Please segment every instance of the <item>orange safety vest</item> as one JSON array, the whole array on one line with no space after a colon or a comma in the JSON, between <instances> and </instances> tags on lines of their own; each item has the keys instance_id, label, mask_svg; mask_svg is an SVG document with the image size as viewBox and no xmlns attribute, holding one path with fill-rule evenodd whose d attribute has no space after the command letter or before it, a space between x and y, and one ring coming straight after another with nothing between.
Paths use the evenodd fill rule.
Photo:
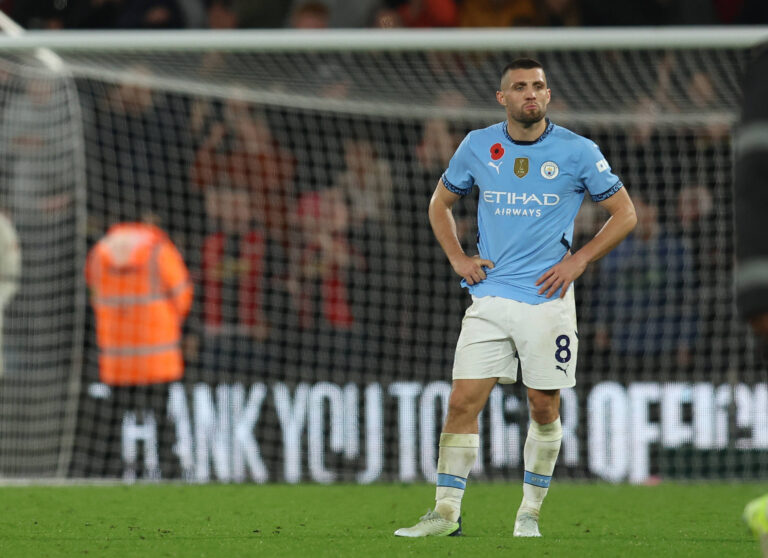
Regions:
<instances>
[{"instance_id":1,"label":"orange safety vest","mask_svg":"<svg viewBox=\"0 0 768 558\"><path fill-rule=\"evenodd\" d=\"M100 349L99 364L101 381L109 385L143 385L176 381L183 376L183 363L180 345L182 324L190 309L193 291L188 272L180 254L165 233L155 226L141 223L123 223L111 227L105 236L89 252L86 264L86 282L91 289L93 310L95 314L97 343Z\"/></svg>"}]
</instances>

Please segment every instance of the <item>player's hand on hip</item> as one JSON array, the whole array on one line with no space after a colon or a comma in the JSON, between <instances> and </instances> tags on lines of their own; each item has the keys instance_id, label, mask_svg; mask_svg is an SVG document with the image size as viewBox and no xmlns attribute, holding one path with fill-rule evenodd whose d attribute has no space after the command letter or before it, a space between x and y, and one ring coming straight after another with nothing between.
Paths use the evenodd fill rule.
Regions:
<instances>
[{"instance_id":1,"label":"player's hand on hip","mask_svg":"<svg viewBox=\"0 0 768 558\"><path fill-rule=\"evenodd\" d=\"M561 261L546 272L536 281L535 285L540 287L537 293L544 294L548 299L560 289L560 298L564 298L570 285L585 271L587 263L576 255L571 255L569 251Z\"/></svg>"},{"instance_id":2,"label":"player's hand on hip","mask_svg":"<svg viewBox=\"0 0 768 558\"><path fill-rule=\"evenodd\" d=\"M480 258L479 254L471 257L463 255L456 261L451 263L455 272L459 275L466 281L469 286L483 281L487 276L484 268L493 269L495 264L489 260Z\"/></svg>"}]
</instances>

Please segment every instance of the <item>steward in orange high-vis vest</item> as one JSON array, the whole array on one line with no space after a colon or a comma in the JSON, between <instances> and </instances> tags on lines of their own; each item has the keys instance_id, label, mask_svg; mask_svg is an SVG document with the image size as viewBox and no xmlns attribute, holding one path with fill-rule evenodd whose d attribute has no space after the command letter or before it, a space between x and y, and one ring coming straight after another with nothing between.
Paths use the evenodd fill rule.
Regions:
<instances>
[{"instance_id":1,"label":"steward in orange high-vis vest","mask_svg":"<svg viewBox=\"0 0 768 558\"><path fill-rule=\"evenodd\" d=\"M86 281L91 290L91 299L95 315L97 343L100 349L99 364L101 382L113 386L142 385L171 382L181 378L184 370L181 348L181 326L190 309L193 293L187 269L179 252L165 233L154 225L139 223L122 223L111 227L105 236L90 251L86 265Z\"/></svg>"}]
</instances>

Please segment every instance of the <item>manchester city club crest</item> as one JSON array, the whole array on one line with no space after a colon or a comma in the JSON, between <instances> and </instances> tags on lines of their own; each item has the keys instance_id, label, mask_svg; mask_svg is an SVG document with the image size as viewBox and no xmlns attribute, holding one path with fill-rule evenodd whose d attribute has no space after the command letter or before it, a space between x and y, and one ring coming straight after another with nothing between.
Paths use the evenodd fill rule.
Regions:
<instances>
[{"instance_id":1,"label":"manchester city club crest","mask_svg":"<svg viewBox=\"0 0 768 558\"><path fill-rule=\"evenodd\" d=\"M514 174L520 178L522 178L527 175L529 168L529 159L526 157L519 158L515 158L514 165Z\"/></svg>"},{"instance_id":2,"label":"manchester city club crest","mask_svg":"<svg viewBox=\"0 0 768 558\"><path fill-rule=\"evenodd\" d=\"M546 179L553 179L557 177L559 173L559 168L557 164L551 161L547 161L541 165L540 171L542 176Z\"/></svg>"}]
</instances>

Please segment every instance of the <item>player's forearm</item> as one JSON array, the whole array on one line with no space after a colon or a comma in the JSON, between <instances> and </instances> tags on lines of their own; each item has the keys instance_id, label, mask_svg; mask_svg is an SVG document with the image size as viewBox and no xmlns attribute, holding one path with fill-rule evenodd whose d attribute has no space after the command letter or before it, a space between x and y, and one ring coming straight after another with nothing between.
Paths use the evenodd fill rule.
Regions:
<instances>
[{"instance_id":1,"label":"player's forearm","mask_svg":"<svg viewBox=\"0 0 768 558\"><path fill-rule=\"evenodd\" d=\"M465 255L464 251L458 239L456 223L450 207L433 198L430 204L428 213L430 222L433 232L449 261L453 264L457 258Z\"/></svg>"},{"instance_id":2,"label":"player's forearm","mask_svg":"<svg viewBox=\"0 0 768 558\"><path fill-rule=\"evenodd\" d=\"M594 238L593 238L573 255L580 258L587 263L591 263L603 257L619 244L634 228L638 219L637 218L633 207L629 206L621 209L612 215Z\"/></svg>"}]
</instances>

